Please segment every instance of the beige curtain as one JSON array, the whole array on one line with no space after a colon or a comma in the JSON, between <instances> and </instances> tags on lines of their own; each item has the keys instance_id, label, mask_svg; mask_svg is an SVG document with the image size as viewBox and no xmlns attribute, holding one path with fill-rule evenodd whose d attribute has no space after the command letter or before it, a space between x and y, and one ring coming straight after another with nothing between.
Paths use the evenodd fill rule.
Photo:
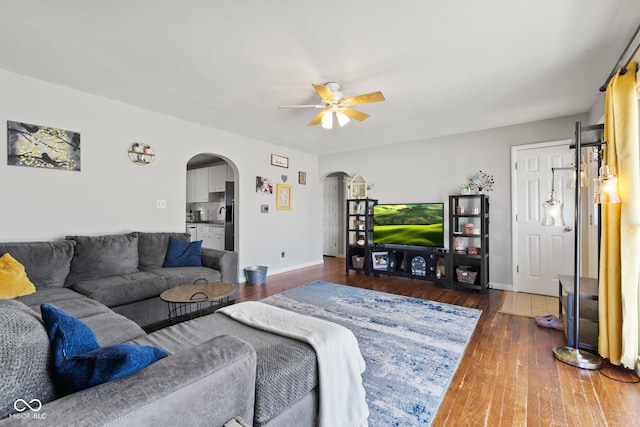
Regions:
<instances>
[{"instance_id":1,"label":"beige curtain","mask_svg":"<svg viewBox=\"0 0 640 427\"><path fill-rule=\"evenodd\" d=\"M636 83L637 62L629 63L627 74L615 75L610 82L605 97L605 140L609 142L605 155L612 172L618 175L618 192L622 203L602 203L602 222L599 293L599 336L598 349L601 356L609 359L614 365L622 365L630 369L636 369L636 360L639 353L639 321L638 310L640 297L639 293L640 255L640 156L638 129L638 102L636 92Z\"/></svg>"}]
</instances>

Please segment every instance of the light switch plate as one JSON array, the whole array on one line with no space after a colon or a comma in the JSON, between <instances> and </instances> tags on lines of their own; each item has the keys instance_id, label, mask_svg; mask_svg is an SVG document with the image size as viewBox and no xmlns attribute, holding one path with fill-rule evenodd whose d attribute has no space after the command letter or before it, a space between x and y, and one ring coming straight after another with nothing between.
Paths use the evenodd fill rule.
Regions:
<instances>
[{"instance_id":1,"label":"light switch plate","mask_svg":"<svg viewBox=\"0 0 640 427\"><path fill-rule=\"evenodd\" d=\"M167 203L166 200L157 200L157 208L159 209L163 209L167 207Z\"/></svg>"},{"instance_id":2,"label":"light switch plate","mask_svg":"<svg viewBox=\"0 0 640 427\"><path fill-rule=\"evenodd\" d=\"M264 204L262 205L261 206L261 213L269 213L269 205Z\"/></svg>"}]
</instances>

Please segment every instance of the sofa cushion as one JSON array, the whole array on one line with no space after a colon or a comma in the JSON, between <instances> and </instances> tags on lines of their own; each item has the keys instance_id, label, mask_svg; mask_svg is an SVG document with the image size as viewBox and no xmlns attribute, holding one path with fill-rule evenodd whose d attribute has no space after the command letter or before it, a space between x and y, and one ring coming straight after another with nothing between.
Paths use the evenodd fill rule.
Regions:
<instances>
[{"instance_id":1,"label":"sofa cushion","mask_svg":"<svg viewBox=\"0 0 640 427\"><path fill-rule=\"evenodd\" d=\"M70 286L81 281L97 279L117 275L128 274L138 272L138 238L136 233L98 236L67 236L66 239L76 241L75 252L71 262L70 271L64 286Z\"/></svg>"},{"instance_id":2,"label":"sofa cushion","mask_svg":"<svg viewBox=\"0 0 640 427\"><path fill-rule=\"evenodd\" d=\"M189 241L189 235L185 233L157 232L150 233L148 232L138 232L138 243L139 265L140 270L145 271L151 269L161 268L165 260L169 243L170 237L174 237L182 240Z\"/></svg>"},{"instance_id":3,"label":"sofa cushion","mask_svg":"<svg viewBox=\"0 0 640 427\"><path fill-rule=\"evenodd\" d=\"M75 241L61 241L59 242L28 242L0 243L0 255L8 253L24 266L27 274L32 283L39 289L49 287L63 287L70 269L70 265L74 252Z\"/></svg>"},{"instance_id":4,"label":"sofa cushion","mask_svg":"<svg viewBox=\"0 0 640 427\"><path fill-rule=\"evenodd\" d=\"M0 383L0 420L11 413L16 412L13 406L16 399L23 399L28 402L32 399L37 398L44 404L56 398L53 380L49 368L49 340L46 332L36 313L22 303L16 300L0 300L0 365L2 369L2 379Z\"/></svg>"},{"instance_id":5,"label":"sofa cushion","mask_svg":"<svg viewBox=\"0 0 640 427\"><path fill-rule=\"evenodd\" d=\"M27 295L35 292L35 287L27 277L24 266L12 257L9 253L6 253L0 257L0 298L14 298L20 296Z\"/></svg>"},{"instance_id":6,"label":"sofa cushion","mask_svg":"<svg viewBox=\"0 0 640 427\"><path fill-rule=\"evenodd\" d=\"M174 287L179 285L192 284L197 281L216 282L221 281L221 275L219 271L206 267L177 267L173 268L163 268L150 270L149 272L160 276L166 279L169 287Z\"/></svg>"},{"instance_id":7,"label":"sofa cushion","mask_svg":"<svg viewBox=\"0 0 640 427\"><path fill-rule=\"evenodd\" d=\"M298 400L318 385L317 355L311 346L300 341L256 329L236 321L222 314L214 313L159 330L131 341L132 344L157 346L173 355L221 335L230 335L241 339L253 347L257 355L257 368L255 398L255 425L262 425Z\"/></svg>"},{"instance_id":8,"label":"sofa cushion","mask_svg":"<svg viewBox=\"0 0 640 427\"><path fill-rule=\"evenodd\" d=\"M152 363L167 356L166 352L155 347L126 344L119 344L100 348L96 337L89 327L79 320L58 309L47 304L42 304L41 309L43 321L49 337L54 361L58 387L65 393L71 393L137 372Z\"/></svg>"},{"instance_id":9,"label":"sofa cushion","mask_svg":"<svg viewBox=\"0 0 640 427\"><path fill-rule=\"evenodd\" d=\"M124 342L145 335L144 330L132 320L114 312L102 304L68 288L49 288L45 289L39 289L36 293L17 298L40 316L40 304L45 303L52 305L81 320L90 327L96 336L101 346L111 345Z\"/></svg>"},{"instance_id":10,"label":"sofa cushion","mask_svg":"<svg viewBox=\"0 0 640 427\"><path fill-rule=\"evenodd\" d=\"M131 274L107 277L99 279L78 282L70 288L109 307L136 302L137 301L158 296L165 290L171 287L168 282L164 277L148 272L139 272Z\"/></svg>"},{"instance_id":11,"label":"sofa cushion","mask_svg":"<svg viewBox=\"0 0 640 427\"><path fill-rule=\"evenodd\" d=\"M190 266L195 267L202 266L201 262L202 240L190 242L171 237L169 241L169 244L165 260L163 267L169 268Z\"/></svg>"}]
</instances>

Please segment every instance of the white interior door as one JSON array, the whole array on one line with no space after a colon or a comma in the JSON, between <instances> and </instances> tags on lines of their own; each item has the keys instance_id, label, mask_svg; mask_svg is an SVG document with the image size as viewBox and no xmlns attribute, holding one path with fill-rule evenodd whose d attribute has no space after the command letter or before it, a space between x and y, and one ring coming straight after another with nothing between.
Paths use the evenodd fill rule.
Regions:
<instances>
[{"instance_id":1,"label":"white interior door","mask_svg":"<svg viewBox=\"0 0 640 427\"><path fill-rule=\"evenodd\" d=\"M557 195L563 203L564 227L541 226L543 212L542 203L548 199L552 184L552 167L570 167L574 159L574 150L570 149L571 139L554 143L536 144L512 148L512 158L516 162L512 183L514 216L515 222L513 247L515 252L514 261L514 291L553 296L558 296L558 284L557 275L562 274L572 274L574 265L574 218L575 190L569 187L569 183L575 178L572 170L556 170L554 187Z\"/></svg>"},{"instance_id":2,"label":"white interior door","mask_svg":"<svg viewBox=\"0 0 640 427\"><path fill-rule=\"evenodd\" d=\"M330 256L339 256L339 251L340 217L340 206L338 200L338 177L331 176L324 179L323 186L324 207L323 212L323 254Z\"/></svg>"}]
</instances>

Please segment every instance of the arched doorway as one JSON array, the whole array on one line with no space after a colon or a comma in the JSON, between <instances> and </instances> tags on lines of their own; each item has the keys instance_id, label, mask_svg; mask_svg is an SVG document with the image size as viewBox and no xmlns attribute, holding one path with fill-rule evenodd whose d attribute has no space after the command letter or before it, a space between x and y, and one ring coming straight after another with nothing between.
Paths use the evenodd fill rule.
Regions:
<instances>
[{"instance_id":1,"label":"arched doorway","mask_svg":"<svg viewBox=\"0 0 640 427\"><path fill-rule=\"evenodd\" d=\"M191 235L191 240L203 240L203 247L222 250L236 251L237 247L237 218L236 193L237 169L234 164L227 159L213 154L202 153L192 157L186 164L187 182L185 213L187 224L187 230Z\"/></svg>"},{"instance_id":2,"label":"arched doorway","mask_svg":"<svg viewBox=\"0 0 640 427\"><path fill-rule=\"evenodd\" d=\"M323 181L323 255L344 257L345 245L345 179L348 175L343 172L334 172L326 176Z\"/></svg>"}]
</instances>

